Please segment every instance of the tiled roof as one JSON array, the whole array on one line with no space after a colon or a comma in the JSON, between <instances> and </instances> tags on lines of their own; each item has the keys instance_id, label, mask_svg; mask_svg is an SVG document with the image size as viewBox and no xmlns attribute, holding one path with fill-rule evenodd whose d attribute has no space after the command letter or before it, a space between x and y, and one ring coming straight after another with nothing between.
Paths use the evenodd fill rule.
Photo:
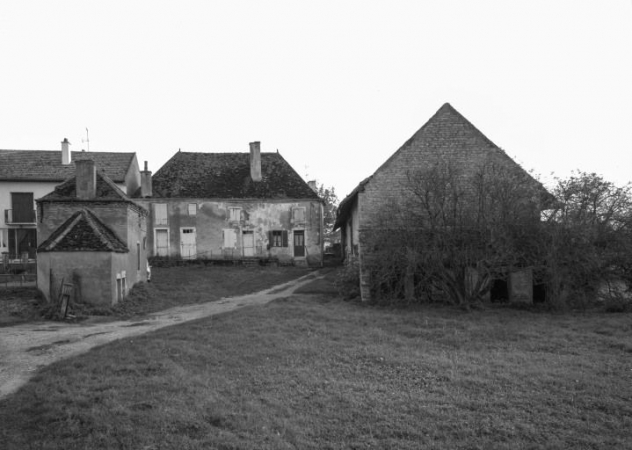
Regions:
<instances>
[{"instance_id":1,"label":"tiled roof","mask_svg":"<svg viewBox=\"0 0 632 450\"><path fill-rule=\"evenodd\" d=\"M200 198L254 198L261 199L308 198L318 200L318 196L294 170L279 153L261 153L261 165L262 181L253 182L250 173L250 153L208 153L178 152L152 177L153 197Z\"/></svg>"},{"instance_id":2,"label":"tiled roof","mask_svg":"<svg viewBox=\"0 0 632 450\"><path fill-rule=\"evenodd\" d=\"M484 162L493 160L512 170L529 177L540 192L544 203L550 202L551 196L541 184L530 176L524 169L489 139L453 107L449 103L445 103L429 120L369 177L362 181L339 205L337 218L334 226L335 230L342 225L349 213L354 200L358 193L364 191L365 187L377 173L386 167L403 152L413 148L414 157L430 164L444 160L450 160L457 167L466 171L475 169L475 162Z\"/></svg>"},{"instance_id":3,"label":"tiled roof","mask_svg":"<svg viewBox=\"0 0 632 450\"><path fill-rule=\"evenodd\" d=\"M38 247L38 252L50 252L54 251L63 252L83 252L88 251L125 253L129 251L127 247L117 235L102 222L88 209L83 209L73 214L69 219L53 232L49 238Z\"/></svg>"},{"instance_id":4,"label":"tiled roof","mask_svg":"<svg viewBox=\"0 0 632 450\"><path fill-rule=\"evenodd\" d=\"M75 174L75 164L63 165L61 161L61 150L54 151L44 150L0 150L0 180L23 181L63 181ZM136 153L96 152L82 152L72 151L71 156L71 161L90 158L94 160L98 168L107 173L112 180L122 184Z\"/></svg>"},{"instance_id":5,"label":"tiled roof","mask_svg":"<svg viewBox=\"0 0 632 450\"><path fill-rule=\"evenodd\" d=\"M105 201L121 201L134 203L109 177L100 170L97 170L96 197L92 200ZM77 199L76 190L76 178L72 177L61 184L55 187L54 191L37 200L39 201L87 201Z\"/></svg>"}]
</instances>

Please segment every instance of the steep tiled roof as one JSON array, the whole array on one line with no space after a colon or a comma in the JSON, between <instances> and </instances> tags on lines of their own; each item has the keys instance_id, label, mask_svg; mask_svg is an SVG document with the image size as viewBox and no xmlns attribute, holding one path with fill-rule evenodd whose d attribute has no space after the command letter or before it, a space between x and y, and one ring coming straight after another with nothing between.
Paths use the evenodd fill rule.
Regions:
<instances>
[{"instance_id":1,"label":"steep tiled roof","mask_svg":"<svg viewBox=\"0 0 632 450\"><path fill-rule=\"evenodd\" d=\"M253 183L250 173L250 153L209 153L177 152L152 178L154 197L201 198L256 198L260 199L307 198L318 199L317 195L294 170L279 153L261 153L261 165L262 181Z\"/></svg>"},{"instance_id":2,"label":"steep tiled roof","mask_svg":"<svg viewBox=\"0 0 632 450\"><path fill-rule=\"evenodd\" d=\"M541 193L543 203L551 202L551 195L538 181L534 179L517 163L489 139L453 107L449 103L445 103L429 120L369 177L364 180L340 203L334 229L339 228L346 219L358 193L363 191L372 178L387 167L396 158L405 152L408 156L431 164L444 160L450 160L456 168L466 171L476 169L474 163L498 162L508 169L529 177L533 181L534 185Z\"/></svg>"},{"instance_id":3,"label":"steep tiled roof","mask_svg":"<svg viewBox=\"0 0 632 450\"><path fill-rule=\"evenodd\" d=\"M116 201L133 202L107 175L100 170L97 171L96 196L94 200L103 201ZM76 178L74 177L67 180L63 183L55 187L54 191L46 195L37 201L78 201L76 193Z\"/></svg>"},{"instance_id":4,"label":"steep tiled roof","mask_svg":"<svg viewBox=\"0 0 632 450\"><path fill-rule=\"evenodd\" d=\"M88 251L125 253L129 251L127 247L117 235L102 222L88 209L83 209L75 213L65 222L51 234L49 238L38 247L38 252L50 252L54 251L63 252L83 252Z\"/></svg>"},{"instance_id":5,"label":"steep tiled roof","mask_svg":"<svg viewBox=\"0 0 632 450\"><path fill-rule=\"evenodd\" d=\"M75 171L75 164L63 165L61 161L61 150L56 151L42 150L0 150L0 180L23 181L62 181L74 175ZM72 151L71 156L71 161L86 159L93 159L99 169L107 173L110 178L119 184L123 182L136 153L96 152L80 152Z\"/></svg>"}]
</instances>

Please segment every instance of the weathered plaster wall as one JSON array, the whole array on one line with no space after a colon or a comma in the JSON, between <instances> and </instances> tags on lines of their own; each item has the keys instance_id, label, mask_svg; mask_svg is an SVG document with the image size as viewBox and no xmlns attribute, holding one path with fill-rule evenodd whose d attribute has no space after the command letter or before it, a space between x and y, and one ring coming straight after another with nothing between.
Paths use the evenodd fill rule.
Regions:
<instances>
[{"instance_id":1,"label":"weathered plaster wall","mask_svg":"<svg viewBox=\"0 0 632 450\"><path fill-rule=\"evenodd\" d=\"M173 257L181 256L181 228L186 227L196 228L196 249L198 258L213 258L231 251L236 257L243 255L243 231L253 231L255 252L267 256L285 255L294 258L293 233L303 229L305 236L306 257L317 258L319 263L322 258L322 242L321 231L322 215L321 204L316 201L236 201L232 200L220 201L210 201L206 199L153 199L138 201L150 210L148 245L151 255L154 250L155 228L165 228L169 229L169 255ZM274 230L288 231L288 247L270 247L269 232ZM152 203L167 203L168 225L156 225ZM224 232L227 228L235 230L237 238L233 248L224 248ZM292 217L293 208L305 208L305 219L297 223ZM241 208L242 212L239 221L230 221L229 208ZM188 209L191 203L197 204L196 215L190 215Z\"/></svg>"},{"instance_id":2,"label":"weathered plaster wall","mask_svg":"<svg viewBox=\"0 0 632 450\"><path fill-rule=\"evenodd\" d=\"M77 295L84 301L93 304L112 305L114 300L112 289L112 253L106 252L43 252L38 255L37 276L38 287L49 301L56 301L60 291L61 282L74 283Z\"/></svg>"},{"instance_id":3,"label":"weathered plaster wall","mask_svg":"<svg viewBox=\"0 0 632 450\"><path fill-rule=\"evenodd\" d=\"M129 251L126 255L127 260L126 265L127 269L127 276L130 287L136 283L147 280L147 216L133 208L127 208L127 244Z\"/></svg>"}]
</instances>

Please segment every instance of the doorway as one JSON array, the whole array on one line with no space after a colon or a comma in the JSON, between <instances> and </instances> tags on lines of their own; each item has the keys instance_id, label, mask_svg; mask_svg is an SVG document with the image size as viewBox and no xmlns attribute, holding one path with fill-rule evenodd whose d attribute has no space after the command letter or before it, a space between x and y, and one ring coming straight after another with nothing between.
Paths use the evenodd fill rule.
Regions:
<instances>
[{"instance_id":1,"label":"doorway","mask_svg":"<svg viewBox=\"0 0 632 450\"><path fill-rule=\"evenodd\" d=\"M296 230L293 232L294 254L295 257L305 257L305 249L304 230Z\"/></svg>"},{"instance_id":2,"label":"doorway","mask_svg":"<svg viewBox=\"0 0 632 450\"><path fill-rule=\"evenodd\" d=\"M196 228L181 228L181 257L184 259L196 259L197 255L196 246Z\"/></svg>"},{"instance_id":3,"label":"doorway","mask_svg":"<svg viewBox=\"0 0 632 450\"><path fill-rule=\"evenodd\" d=\"M250 257L255 255L254 248L254 231L243 231L243 256Z\"/></svg>"},{"instance_id":4,"label":"doorway","mask_svg":"<svg viewBox=\"0 0 632 450\"><path fill-rule=\"evenodd\" d=\"M169 256L169 250L168 229L155 229L155 255L159 257L165 257Z\"/></svg>"}]
</instances>

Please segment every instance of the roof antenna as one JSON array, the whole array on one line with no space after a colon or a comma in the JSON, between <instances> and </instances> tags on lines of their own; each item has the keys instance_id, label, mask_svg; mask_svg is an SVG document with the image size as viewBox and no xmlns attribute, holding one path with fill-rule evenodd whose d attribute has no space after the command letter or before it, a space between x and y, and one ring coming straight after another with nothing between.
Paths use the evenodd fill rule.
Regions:
<instances>
[{"instance_id":1,"label":"roof antenna","mask_svg":"<svg viewBox=\"0 0 632 450\"><path fill-rule=\"evenodd\" d=\"M89 132L87 126L86 129L86 139L82 139L82 143L87 143L87 150L89 153L90 149Z\"/></svg>"}]
</instances>

